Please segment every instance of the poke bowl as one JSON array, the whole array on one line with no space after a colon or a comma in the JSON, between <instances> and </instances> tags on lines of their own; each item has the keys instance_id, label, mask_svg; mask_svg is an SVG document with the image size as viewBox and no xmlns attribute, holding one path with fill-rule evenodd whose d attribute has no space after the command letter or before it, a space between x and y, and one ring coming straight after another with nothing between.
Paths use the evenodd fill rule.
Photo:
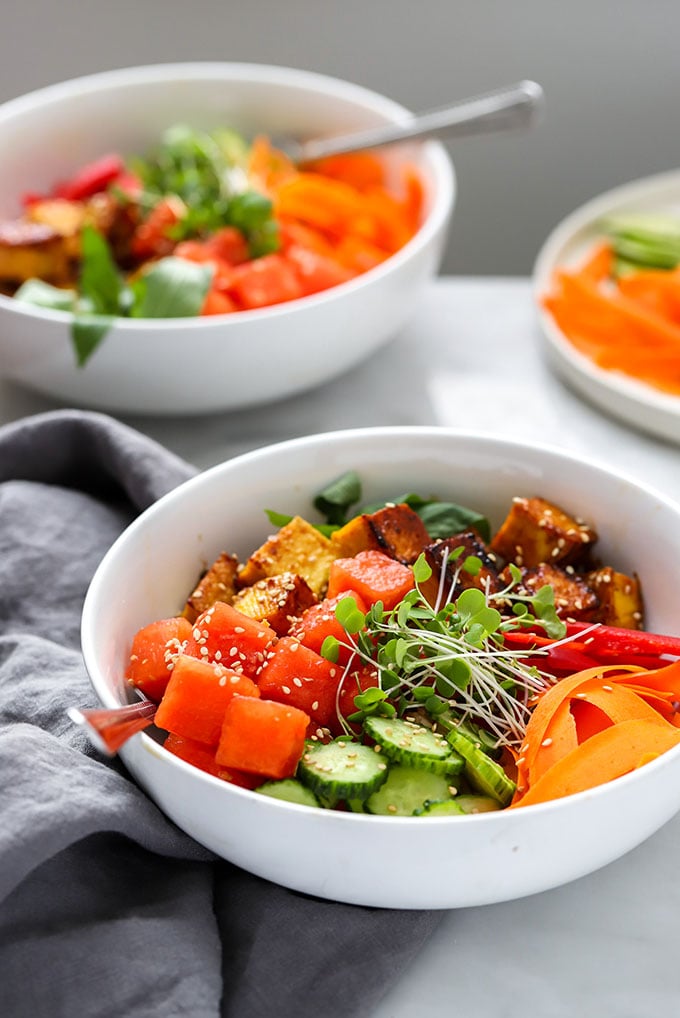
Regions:
<instances>
[{"instance_id":1,"label":"poke bowl","mask_svg":"<svg viewBox=\"0 0 680 1018\"><path fill-rule=\"evenodd\" d=\"M500 794L488 810L489 784L482 805L464 743L440 738L425 748L427 783L436 778L446 786L439 794L420 794L419 809L405 808L399 794L380 796L386 783L413 763L409 732L402 743L403 724L422 737L418 706L435 712L460 705L456 690L435 685L433 706L420 693L405 713L376 711L376 703L401 705L386 676L398 667L398 638L390 641L388 670L379 667L380 681L360 687L350 723L367 726L372 738L359 748L352 742L354 728L323 732L319 693L300 698L311 680L303 669L281 683L268 681L285 647L289 660L308 646L301 630L280 628L271 614L250 611L260 638L269 625L277 627L276 642L268 642L253 680L223 667L224 661L239 662L241 649L189 663L191 671L214 667L213 687L237 684L224 720L219 750L212 736L199 735L225 770L206 767L180 749L171 720L132 735L119 750L128 770L174 823L222 858L281 885L332 900L379 907L446 909L502 902L552 888L585 875L630 851L680 810L680 733L674 723L677 692L664 701L665 717L651 721L648 702L640 714L667 740L657 753L641 747L632 764L578 785L515 802L523 790L518 751L514 755L515 800L507 792L505 768ZM478 577L481 562L491 575L500 554L521 560L511 567L512 584L522 572L521 557L502 548L508 517L543 499L537 533L552 532L551 518L562 511L576 522L566 527L554 546L562 550L574 532L574 555L596 538L597 564L589 568L610 570L608 585L638 599L629 619L614 618L629 628L599 627L597 619L611 616L589 615L590 623L575 622L570 615L585 606L570 604L567 618L585 637L566 641L560 632L547 626L542 646L549 642L565 655L563 671L538 704L580 673L580 685L571 687L573 704L590 696L594 677L582 670L599 663L587 727L608 709L606 697L619 694L600 664L595 633L627 634L625 645L642 647L644 667L652 669L649 650L661 655L650 674L660 676L659 665L678 679L672 663L679 647L675 578L680 564L680 508L654 491L591 461L552 448L433 427L380 427L304 437L248 453L207 470L174 490L145 512L114 543L94 575L81 617L84 660L97 698L105 709L135 702L136 692L130 685L134 639L158 620L181 619L193 637L196 657L209 656L208 630L214 607L196 618L212 564L225 558L237 562L243 589L234 599L223 574L218 599L246 612L243 594L276 578L276 540L288 529L308 525L304 558L314 573L307 575L322 604L334 583L338 603L359 610L358 588L337 581L351 574L353 561L375 556L426 584L423 556L396 552L389 542L406 532L401 518L386 539L366 547L367 520L392 519L396 509L441 504L466 507L467 538L481 543L450 561ZM235 776L244 762L221 756L232 704L304 717L304 747L298 764L240 783ZM379 761L370 796L343 788L346 802L314 800L333 767L321 765L310 784L302 774L310 755L340 748ZM329 503L316 493L358 482L363 512L320 532ZM495 587L486 580L454 600L460 617L470 617L470 597L487 601L474 618L492 631L501 618L488 613ZM318 649L316 666L332 675L343 664L327 641ZM309 784L302 798L262 794L265 785ZM347 632L357 634L370 618L375 625L391 605L385 600L362 616L360 626L346 622ZM463 755L465 770L441 770L433 757L449 757L453 746ZM328 589L318 582L324 551L335 542ZM422 620L425 604L412 601L404 617L403 601L393 607L403 624L415 605ZM581 584L579 561L566 558L565 576ZM477 724L470 744L482 751L489 731ZM179 661L161 699L159 714L179 680ZM556 620L540 606L542 595L532 602L537 618ZM553 740L542 730L537 760ZM666 635L663 647L638 628ZM480 807L460 810L461 792ZM290 581L290 558L284 588L286 598L297 584ZM267 753L279 738L270 733L263 739ZM436 519L420 515L432 537ZM393 725L399 730L397 747L388 737ZM515 745L525 750L528 725ZM593 737L610 735L596 722ZM485 767L498 768L498 759L485 757ZM645 669L632 662L638 684ZM628 702L639 685L621 692ZM458 691L467 687L448 673ZM513 698L518 684L504 687ZM529 566L528 539L522 552Z\"/></svg>"},{"instance_id":2,"label":"poke bowl","mask_svg":"<svg viewBox=\"0 0 680 1018\"><path fill-rule=\"evenodd\" d=\"M173 416L217 412L268 402L308 390L353 367L392 338L415 310L419 294L438 269L455 200L455 176L444 147L435 141L398 144L350 162L341 159L299 168L281 156L277 141L326 137L409 118L408 110L387 98L354 84L310 72L266 65L202 62L126 68L63 82L6 102L0 108L0 143L5 154L0 167L0 376L65 402L115 412Z\"/></svg>"}]
</instances>

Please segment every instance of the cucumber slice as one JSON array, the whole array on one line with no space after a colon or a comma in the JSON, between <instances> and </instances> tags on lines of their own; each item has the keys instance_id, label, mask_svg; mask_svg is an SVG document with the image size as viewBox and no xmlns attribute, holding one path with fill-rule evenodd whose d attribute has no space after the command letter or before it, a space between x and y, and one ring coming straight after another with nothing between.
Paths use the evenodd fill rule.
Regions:
<instances>
[{"instance_id":1,"label":"cucumber slice","mask_svg":"<svg viewBox=\"0 0 680 1018\"><path fill-rule=\"evenodd\" d=\"M491 797L502 806L508 806L514 794L516 786L514 782L508 778L501 766L489 757L470 740L456 729L452 729L447 735L447 741L465 759L465 775L472 786L483 795Z\"/></svg>"},{"instance_id":2,"label":"cucumber slice","mask_svg":"<svg viewBox=\"0 0 680 1018\"><path fill-rule=\"evenodd\" d=\"M345 738L328 743L308 743L298 766L298 776L301 782L318 795L325 803L334 804L341 800L364 800L381 786L387 777L388 763L368 747Z\"/></svg>"},{"instance_id":3,"label":"cucumber slice","mask_svg":"<svg viewBox=\"0 0 680 1018\"><path fill-rule=\"evenodd\" d=\"M452 752L450 745L443 737L420 725L398 719L372 716L364 720L364 730L383 750L386 756L400 764L411 767L419 767L442 775L455 776L463 770L464 760L458 753Z\"/></svg>"},{"instance_id":4,"label":"cucumber slice","mask_svg":"<svg viewBox=\"0 0 680 1018\"><path fill-rule=\"evenodd\" d=\"M366 800L353 799L346 800L347 807L350 812L359 813L368 813L366 806Z\"/></svg>"},{"instance_id":5,"label":"cucumber slice","mask_svg":"<svg viewBox=\"0 0 680 1018\"><path fill-rule=\"evenodd\" d=\"M461 809L456 798L453 798L448 800L426 803L421 810L416 811L416 815L425 817L430 816L446 816L455 815L460 816L464 815L464 810Z\"/></svg>"},{"instance_id":6,"label":"cucumber slice","mask_svg":"<svg viewBox=\"0 0 680 1018\"><path fill-rule=\"evenodd\" d=\"M468 720L464 720L447 709L436 717L437 727L446 732L453 730L458 730L475 744L479 743L479 749L493 758L499 757L501 753L501 748L495 738L487 731Z\"/></svg>"},{"instance_id":7,"label":"cucumber slice","mask_svg":"<svg viewBox=\"0 0 680 1018\"><path fill-rule=\"evenodd\" d=\"M497 800L489 796L469 794L464 794L456 797L456 802L462 812L466 814L473 814L487 812L498 811L502 808Z\"/></svg>"},{"instance_id":8,"label":"cucumber slice","mask_svg":"<svg viewBox=\"0 0 680 1018\"><path fill-rule=\"evenodd\" d=\"M451 798L449 783L446 777L421 768L393 764L388 771L387 778L379 790L373 793L367 800L366 805L369 811L374 814L402 816L412 816L417 810L421 810L429 802L447 800Z\"/></svg>"},{"instance_id":9,"label":"cucumber slice","mask_svg":"<svg viewBox=\"0 0 680 1018\"><path fill-rule=\"evenodd\" d=\"M288 779L268 781L254 790L260 794L297 804L315 807L319 808L320 804L315 794L298 780L292 778Z\"/></svg>"}]
</instances>

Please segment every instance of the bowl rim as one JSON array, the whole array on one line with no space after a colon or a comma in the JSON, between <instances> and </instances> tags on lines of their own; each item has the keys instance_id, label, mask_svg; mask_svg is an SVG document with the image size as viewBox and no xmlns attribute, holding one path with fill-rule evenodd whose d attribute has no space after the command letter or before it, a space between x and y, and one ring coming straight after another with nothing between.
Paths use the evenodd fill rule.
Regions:
<instances>
[{"instance_id":1,"label":"bowl rim","mask_svg":"<svg viewBox=\"0 0 680 1018\"><path fill-rule=\"evenodd\" d=\"M153 518L175 499L202 487L225 470L274 455L347 440L366 441L375 438L385 441L407 437L476 444L481 447L492 447L559 459L565 466L571 464L598 472L611 480L628 484L673 512L680 518L680 502L664 494L651 485L590 456L582 456L554 444L523 441L498 434L432 425L386 425L347 429L306 435L267 444L240 454L199 472L159 498L126 527L103 556L88 587L82 611L80 631L83 658L90 683L98 699L106 706L118 704L98 667L95 638L98 616L93 607L97 592L121 545L128 539L128 535L153 524ZM676 745L640 768L606 783L557 799L525 806L512 813L513 817L529 817L563 808L565 803L582 802L605 795L614 784L618 788L645 780L654 770L663 769L680 754L680 745ZM223 794L252 797L253 791L225 782L192 766L166 750L143 730L132 737L146 751L212 787L225 789ZM388 823L391 829L401 826L412 828L421 824L421 817L383 816L328 810L323 810L324 814L334 817L331 823ZM503 810L468 816L468 822L498 824L509 811ZM282 809L307 812L310 808L267 796L257 796ZM429 817L429 823L448 824L457 817Z\"/></svg>"},{"instance_id":2,"label":"bowl rim","mask_svg":"<svg viewBox=\"0 0 680 1018\"><path fill-rule=\"evenodd\" d=\"M80 76L36 89L0 104L0 133L5 124L40 107L67 101L86 90L90 93L103 92L121 86L183 80L217 80L243 82L256 79L266 84L298 86L301 91L317 90L329 96L345 97L394 121L413 115L412 111L386 96L364 86L322 73L281 65L205 60L132 66ZM107 337L118 331L150 332L183 330L189 327L203 329L224 329L228 322L255 322L282 317L289 312L334 301L390 274L428 245L446 224L453 211L457 196L457 180L454 165L443 144L435 139L419 143L432 170L435 185L432 207L416 232L405 245L379 265L350 280L320 292L275 305L227 314L173 318L114 318ZM71 312L46 309L0 293L0 309L19 316L59 323L70 323L74 320Z\"/></svg>"}]
</instances>

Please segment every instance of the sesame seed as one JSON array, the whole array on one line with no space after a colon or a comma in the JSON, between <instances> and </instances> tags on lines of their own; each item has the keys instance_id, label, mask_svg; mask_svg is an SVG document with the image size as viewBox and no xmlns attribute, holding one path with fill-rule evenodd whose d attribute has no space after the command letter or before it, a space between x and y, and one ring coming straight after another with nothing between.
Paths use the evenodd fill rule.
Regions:
<instances>
[{"instance_id":1,"label":"sesame seed","mask_svg":"<svg viewBox=\"0 0 680 1018\"><path fill-rule=\"evenodd\" d=\"M290 689L288 686L281 686L282 690L285 694L290 695L291 690Z\"/></svg>"},{"instance_id":2,"label":"sesame seed","mask_svg":"<svg viewBox=\"0 0 680 1018\"><path fill-rule=\"evenodd\" d=\"M294 685L298 687L302 687L303 684L301 679L298 677L294 677L293 682Z\"/></svg>"},{"instance_id":3,"label":"sesame seed","mask_svg":"<svg viewBox=\"0 0 680 1018\"><path fill-rule=\"evenodd\" d=\"M245 633L245 629L243 627L237 626L235 627L234 628L234 633L237 634L241 634Z\"/></svg>"},{"instance_id":4,"label":"sesame seed","mask_svg":"<svg viewBox=\"0 0 680 1018\"><path fill-rule=\"evenodd\" d=\"M613 690L612 686L608 685L603 685L602 688L605 691L609 692L613 691Z\"/></svg>"},{"instance_id":5,"label":"sesame seed","mask_svg":"<svg viewBox=\"0 0 680 1018\"><path fill-rule=\"evenodd\" d=\"M319 704L318 700L316 700L312 703L311 707L314 711L318 710L319 706Z\"/></svg>"},{"instance_id":6,"label":"sesame seed","mask_svg":"<svg viewBox=\"0 0 680 1018\"><path fill-rule=\"evenodd\" d=\"M541 746L546 748L552 745L553 740L551 738L547 738L542 741Z\"/></svg>"}]
</instances>

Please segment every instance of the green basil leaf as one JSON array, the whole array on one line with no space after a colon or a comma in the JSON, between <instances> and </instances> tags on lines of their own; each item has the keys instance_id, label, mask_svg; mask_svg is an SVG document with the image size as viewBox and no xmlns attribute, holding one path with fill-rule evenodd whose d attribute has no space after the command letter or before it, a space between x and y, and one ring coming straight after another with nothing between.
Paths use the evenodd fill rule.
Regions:
<instances>
[{"instance_id":1,"label":"green basil leaf","mask_svg":"<svg viewBox=\"0 0 680 1018\"><path fill-rule=\"evenodd\" d=\"M342 525L346 520L347 511L349 507L359 501L361 494L361 481L356 471L348 471L336 479L317 494L314 500L314 507L326 517L329 524Z\"/></svg>"},{"instance_id":2,"label":"green basil leaf","mask_svg":"<svg viewBox=\"0 0 680 1018\"><path fill-rule=\"evenodd\" d=\"M113 324L114 316L77 313L74 318L71 328L71 336L76 356L78 367L84 367L87 362L100 344L102 340Z\"/></svg>"},{"instance_id":3,"label":"green basil leaf","mask_svg":"<svg viewBox=\"0 0 680 1018\"><path fill-rule=\"evenodd\" d=\"M84 297L90 300L96 313L102 315L118 315L121 309L121 296L126 287L116 266L109 246L105 238L91 226L85 226L82 231L81 244L81 254L80 291Z\"/></svg>"},{"instance_id":4,"label":"green basil leaf","mask_svg":"<svg viewBox=\"0 0 680 1018\"><path fill-rule=\"evenodd\" d=\"M14 299L37 306L52 310L67 311L73 310L76 298L75 291L53 286L39 279L32 278L25 281L14 294Z\"/></svg>"},{"instance_id":5,"label":"green basil leaf","mask_svg":"<svg viewBox=\"0 0 680 1018\"><path fill-rule=\"evenodd\" d=\"M448 502L431 501L420 506L413 506L421 517L430 535L434 539L447 537L474 528L484 541L488 541L491 537L489 520L480 513L457 504Z\"/></svg>"},{"instance_id":6,"label":"green basil leaf","mask_svg":"<svg viewBox=\"0 0 680 1018\"><path fill-rule=\"evenodd\" d=\"M292 521L293 517L291 515L278 512L274 510L264 509L265 512L270 522L277 527L283 527Z\"/></svg>"},{"instance_id":7,"label":"green basil leaf","mask_svg":"<svg viewBox=\"0 0 680 1018\"><path fill-rule=\"evenodd\" d=\"M170 256L157 262L136 281L134 289L134 302L130 312L133 317L144 318L170 318L191 317L199 314L211 283L213 271L213 267L190 262L184 259Z\"/></svg>"}]
</instances>

